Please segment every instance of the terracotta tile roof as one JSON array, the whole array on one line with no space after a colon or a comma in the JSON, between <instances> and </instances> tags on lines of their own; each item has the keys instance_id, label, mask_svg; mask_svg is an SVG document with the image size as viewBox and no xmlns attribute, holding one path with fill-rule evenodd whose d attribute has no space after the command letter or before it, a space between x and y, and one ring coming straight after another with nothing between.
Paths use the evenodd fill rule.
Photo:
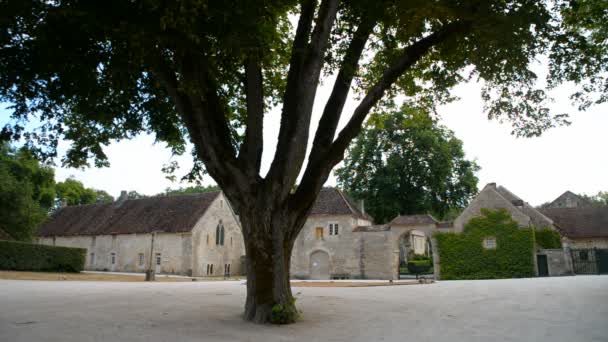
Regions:
<instances>
[{"instance_id":1,"label":"terracotta tile roof","mask_svg":"<svg viewBox=\"0 0 608 342\"><path fill-rule=\"evenodd\" d=\"M362 213L358 207L354 203L354 201L341 191L339 189L326 187L328 188L322 188L311 210L310 215L352 215L356 217L372 220L370 216Z\"/></svg>"},{"instance_id":2,"label":"terracotta tile roof","mask_svg":"<svg viewBox=\"0 0 608 342\"><path fill-rule=\"evenodd\" d=\"M354 228L352 232L376 232L389 231L390 229L390 225L372 225L368 226L359 226Z\"/></svg>"},{"instance_id":3,"label":"terracotta tile roof","mask_svg":"<svg viewBox=\"0 0 608 342\"><path fill-rule=\"evenodd\" d=\"M608 207L580 207L578 208L547 208L541 209L542 213L552 219L564 235L570 238L608 238Z\"/></svg>"},{"instance_id":4,"label":"terracotta tile roof","mask_svg":"<svg viewBox=\"0 0 608 342\"><path fill-rule=\"evenodd\" d=\"M178 232L189 232L204 213L212 202L216 199L220 192L209 192L200 194L176 196L163 196L129 200L104 204L96 204L65 207L55 212L50 219L41 228L39 234L41 236L97 235L147 233L158 231L173 233Z\"/></svg>"},{"instance_id":5,"label":"terracotta tile roof","mask_svg":"<svg viewBox=\"0 0 608 342\"><path fill-rule=\"evenodd\" d=\"M390 223L390 225L416 225L433 224L437 224L438 222L434 217L428 214L423 214L421 215L401 215L394 218Z\"/></svg>"},{"instance_id":6,"label":"terracotta tile roof","mask_svg":"<svg viewBox=\"0 0 608 342\"><path fill-rule=\"evenodd\" d=\"M0 240L13 240L13 239L10 235L0 228Z\"/></svg>"}]
</instances>

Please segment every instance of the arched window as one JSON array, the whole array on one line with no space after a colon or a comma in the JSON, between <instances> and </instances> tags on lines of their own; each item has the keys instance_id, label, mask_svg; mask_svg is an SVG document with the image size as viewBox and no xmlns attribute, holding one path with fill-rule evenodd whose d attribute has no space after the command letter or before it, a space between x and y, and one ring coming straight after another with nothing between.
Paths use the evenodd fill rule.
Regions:
<instances>
[{"instance_id":1,"label":"arched window","mask_svg":"<svg viewBox=\"0 0 608 342\"><path fill-rule=\"evenodd\" d=\"M224 241L225 231L224 227L221 221L220 219L220 221L216 228L216 245L224 245Z\"/></svg>"}]
</instances>

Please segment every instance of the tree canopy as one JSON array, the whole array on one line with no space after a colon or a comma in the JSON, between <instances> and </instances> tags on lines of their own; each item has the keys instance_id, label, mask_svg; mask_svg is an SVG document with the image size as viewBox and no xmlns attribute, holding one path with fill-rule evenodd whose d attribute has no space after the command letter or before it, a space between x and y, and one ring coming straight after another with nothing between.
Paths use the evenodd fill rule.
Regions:
<instances>
[{"instance_id":1,"label":"tree canopy","mask_svg":"<svg viewBox=\"0 0 608 342\"><path fill-rule=\"evenodd\" d=\"M26 148L15 149L6 144L0 144L0 228L16 240L29 241L33 238L39 225L46 219L48 211L53 207L55 191L54 173L53 168L40 164Z\"/></svg>"},{"instance_id":2,"label":"tree canopy","mask_svg":"<svg viewBox=\"0 0 608 342\"><path fill-rule=\"evenodd\" d=\"M68 178L63 182L56 183L56 196L59 203L66 201L68 205L81 205L101 202L102 203L106 203L114 201L114 198L105 191L85 187L82 182L72 178Z\"/></svg>"},{"instance_id":3,"label":"tree canopy","mask_svg":"<svg viewBox=\"0 0 608 342\"><path fill-rule=\"evenodd\" d=\"M424 111L405 107L397 110L372 114L367 124L348 150L344 162L344 166L336 170L338 184L356 199L364 200L366 209L378 223L388 222L397 215L431 213L442 219L451 210L457 210L466 206L469 200L477 191L477 178L474 173L479 169L475 162L466 159L461 142L453 133Z\"/></svg>"},{"instance_id":4,"label":"tree canopy","mask_svg":"<svg viewBox=\"0 0 608 342\"><path fill-rule=\"evenodd\" d=\"M168 188L163 192L158 195L171 196L175 196L179 195L190 194L210 192L220 191L221 189L216 185L212 185L206 186L198 185L196 186L182 187L175 189Z\"/></svg>"}]
</instances>

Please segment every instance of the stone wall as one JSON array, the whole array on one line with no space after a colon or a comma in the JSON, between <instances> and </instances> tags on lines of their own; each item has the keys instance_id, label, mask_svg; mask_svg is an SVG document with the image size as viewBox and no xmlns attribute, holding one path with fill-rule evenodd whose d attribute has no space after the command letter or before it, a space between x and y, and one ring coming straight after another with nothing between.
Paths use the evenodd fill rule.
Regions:
<instances>
[{"instance_id":1,"label":"stone wall","mask_svg":"<svg viewBox=\"0 0 608 342\"><path fill-rule=\"evenodd\" d=\"M329 276L341 276L353 278L360 278L361 274L360 259L358 253L360 249L358 232L352 232L357 223L356 219L349 215L315 215L308 218L304 226L295 241L291 259L291 274L293 278L300 279L309 279L311 275L311 254L317 251L323 251L329 255ZM339 228L338 235L329 235L329 224L337 224ZM323 235L322 239L318 239L316 235L316 228L323 228Z\"/></svg>"},{"instance_id":2,"label":"stone wall","mask_svg":"<svg viewBox=\"0 0 608 342\"><path fill-rule=\"evenodd\" d=\"M564 249L541 249L537 251L537 255L546 255L547 257L548 270L549 276L560 276L571 275L573 274L572 263L568 258L570 257Z\"/></svg>"},{"instance_id":3,"label":"stone wall","mask_svg":"<svg viewBox=\"0 0 608 342\"><path fill-rule=\"evenodd\" d=\"M40 244L83 248L87 249L86 270L132 272L144 272L150 263L151 240L152 234L119 234L113 235L49 237L39 239ZM191 233L178 234L172 233L156 233L153 254L161 253L161 268L160 273L181 274L188 274L191 269L189 262L190 258L188 248L191 243ZM112 252L115 254L115 265L111 263ZM140 263L140 254L144 255L143 263Z\"/></svg>"},{"instance_id":4,"label":"stone wall","mask_svg":"<svg viewBox=\"0 0 608 342\"><path fill-rule=\"evenodd\" d=\"M586 239L566 239L565 244L571 248L574 249L597 248L604 249L608 249L608 238L588 238Z\"/></svg>"},{"instance_id":5,"label":"stone wall","mask_svg":"<svg viewBox=\"0 0 608 342\"><path fill-rule=\"evenodd\" d=\"M245 273L241 264L241 256L245 255L244 242L240 224L223 194L220 194L199 220L192 231L193 241L192 266L194 276L207 276L207 265L213 265L213 275L218 276L224 275L224 265L230 265L230 275L240 275ZM221 221L224 228L224 245L220 245L216 244L216 228Z\"/></svg>"},{"instance_id":6,"label":"stone wall","mask_svg":"<svg viewBox=\"0 0 608 342\"><path fill-rule=\"evenodd\" d=\"M529 227L531 222L530 217L519 210L509 201L502 196L496 189L495 184L488 184L471 202L459 216L454 220L454 232L458 233L462 232L466 223L472 218L481 215L481 208L500 209L506 209L511 215L513 219L522 227Z\"/></svg>"}]
</instances>

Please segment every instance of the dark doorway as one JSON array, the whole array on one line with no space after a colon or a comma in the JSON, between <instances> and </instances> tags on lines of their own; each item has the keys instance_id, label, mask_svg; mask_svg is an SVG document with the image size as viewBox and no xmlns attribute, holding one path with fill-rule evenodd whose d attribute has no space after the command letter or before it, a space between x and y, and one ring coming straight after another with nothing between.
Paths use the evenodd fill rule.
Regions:
<instances>
[{"instance_id":1,"label":"dark doorway","mask_svg":"<svg viewBox=\"0 0 608 342\"><path fill-rule=\"evenodd\" d=\"M540 277L547 277L549 276L548 267L547 256L545 255L537 255L538 275Z\"/></svg>"}]
</instances>

